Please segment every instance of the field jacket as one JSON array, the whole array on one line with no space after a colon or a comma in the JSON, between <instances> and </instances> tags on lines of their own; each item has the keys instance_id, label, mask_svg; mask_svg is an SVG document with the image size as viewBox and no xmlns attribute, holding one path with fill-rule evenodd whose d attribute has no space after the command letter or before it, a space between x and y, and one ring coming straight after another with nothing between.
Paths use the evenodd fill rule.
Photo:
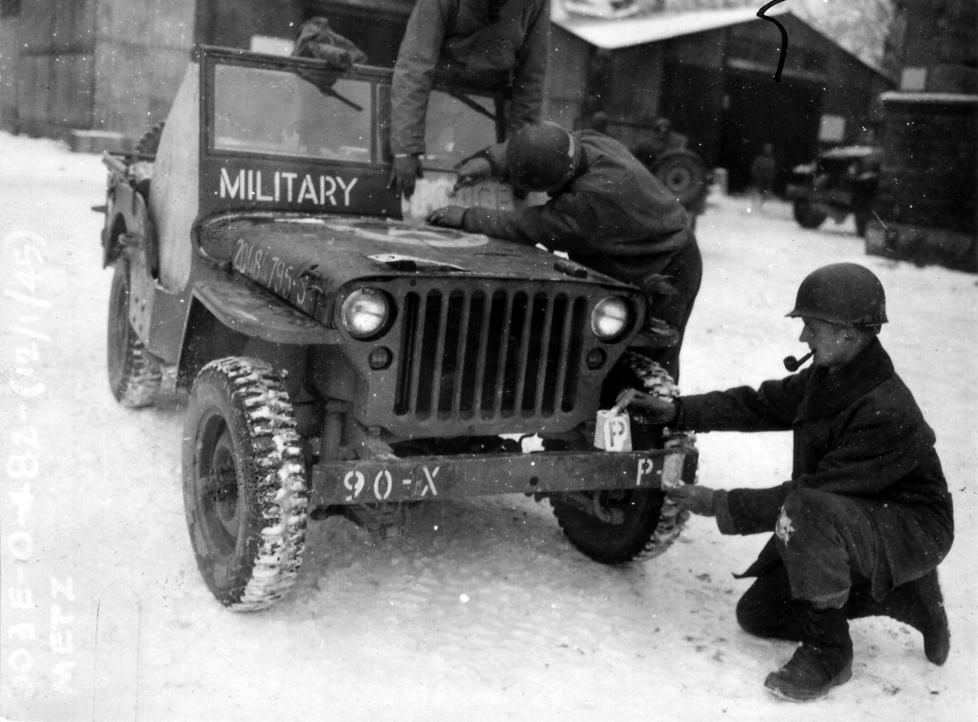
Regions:
<instances>
[{"instance_id":1,"label":"field jacket","mask_svg":"<svg viewBox=\"0 0 978 722\"><path fill-rule=\"evenodd\" d=\"M695 242L684 208L660 181L619 142L595 131L584 130L572 132L583 153L583 162L576 175L563 187L552 193L545 204L511 212L471 206L465 213L462 226L466 230L529 245L540 243L550 250L566 252L572 259L615 278L639 284L650 274L660 274L667 270L674 259Z\"/></svg>"},{"instance_id":2,"label":"field jacket","mask_svg":"<svg viewBox=\"0 0 978 722\"><path fill-rule=\"evenodd\" d=\"M792 430L794 438L792 480L768 489L737 489L719 493L717 523L723 533L749 534L773 531L783 501L792 488L803 487L844 495L866 506L873 519L888 568L880 570L881 577L870 580L877 599L890 588L917 577L935 567L948 551L953 539L952 501L934 445L935 437L907 386L902 382L877 338L856 358L832 374L823 367L812 367L778 381L766 381L756 390L747 387L681 397L678 425L689 429L751 431ZM770 541L745 576L760 575L779 562L776 547Z\"/></svg>"},{"instance_id":3,"label":"field jacket","mask_svg":"<svg viewBox=\"0 0 978 722\"><path fill-rule=\"evenodd\" d=\"M422 154L425 149L425 122L429 96L436 72L444 73L454 81L492 89L510 89L511 97L508 113L509 134L524 125L539 121L549 49L549 6L547 0L419 0L409 20L394 68L391 94L391 148L393 153Z\"/></svg>"}]
</instances>

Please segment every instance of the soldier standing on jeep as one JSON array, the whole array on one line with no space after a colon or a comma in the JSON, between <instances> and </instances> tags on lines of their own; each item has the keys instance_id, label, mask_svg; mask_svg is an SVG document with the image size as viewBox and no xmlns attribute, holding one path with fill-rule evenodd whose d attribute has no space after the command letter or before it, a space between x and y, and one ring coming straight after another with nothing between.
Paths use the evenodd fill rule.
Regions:
<instances>
[{"instance_id":1,"label":"soldier standing on jeep","mask_svg":"<svg viewBox=\"0 0 978 722\"><path fill-rule=\"evenodd\" d=\"M429 95L435 75L444 75L449 85L460 84L490 89L509 88L512 94L508 109L507 135L523 126L539 120L549 49L549 5L547 0L418 0L410 17L394 68L391 95L391 149L394 159L389 186L409 197L413 194L416 180L421 174L421 157L425 151L425 121Z\"/></svg>"},{"instance_id":2,"label":"soldier standing on jeep","mask_svg":"<svg viewBox=\"0 0 978 722\"><path fill-rule=\"evenodd\" d=\"M793 700L815 699L851 679L853 652L847 619L887 614L922 631L926 659L941 666L949 654L950 636L936 569L951 547L953 536L952 500L934 447L935 436L876 336L886 319L884 289L874 274L858 264L838 263L816 269L800 284L794 309L787 315L804 320L800 341L809 344L815 367L753 389L742 387L664 401L630 389L619 394L619 405L638 407L649 418L678 429L751 431L792 429L795 437L792 479L774 488L715 490L696 485L666 492L695 513L716 518L719 530L726 534L775 533L744 575L757 578L737 604L737 620L746 631L762 637L802 641L791 659L779 670L768 675L764 685L776 695ZM799 364L789 357L784 364L794 371Z\"/></svg>"},{"instance_id":3,"label":"soldier standing on jeep","mask_svg":"<svg viewBox=\"0 0 978 722\"><path fill-rule=\"evenodd\" d=\"M527 126L506 142L491 146L463 163L459 169L459 186L492 176L511 182L518 191L545 191L550 197L547 204L509 211L447 206L431 213L428 222L530 245L540 244L553 251L565 251L575 261L615 278L638 285L649 296L654 315L679 332L677 342L652 356L678 381L680 351L684 330L701 283L702 259L685 210L665 186L618 141L589 129L571 132L553 124Z\"/></svg>"}]
</instances>

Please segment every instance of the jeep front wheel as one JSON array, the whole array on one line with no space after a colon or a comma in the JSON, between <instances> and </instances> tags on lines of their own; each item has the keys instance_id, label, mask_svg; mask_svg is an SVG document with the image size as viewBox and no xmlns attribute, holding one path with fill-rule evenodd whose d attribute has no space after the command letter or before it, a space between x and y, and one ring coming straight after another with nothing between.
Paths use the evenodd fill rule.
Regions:
<instances>
[{"instance_id":1,"label":"jeep front wheel","mask_svg":"<svg viewBox=\"0 0 978 722\"><path fill-rule=\"evenodd\" d=\"M107 335L107 364L109 383L113 395L120 404L129 408L137 408L152 404L161 384L161 371L160 362L146 350L129 321L130 282L128 261L123 254L115 263L110 293Z\"/></svg>"},{"instance_id":2,"label":"jeep front wheel","mask_svg":"<svg viewBox=\"0 0 978 722\"><path fill-rule=\"evenodd\" d=\"M620 564L640 557L652 557L661 554L678 535L681 524L678 507L671 502L665 507L666 497L659 490L615 490L579 493L575 498L578 503L568 503L567 498L551 498L554 513L564 533L576 548L596 561L607 564ZM584 509L588 501L593 505L593 509Z\"/></svg>"},{"instance_id":3,"label":"jeep front wheel","mask_svg":"<svg viewBox=\"0 0 978 722\"><path fill-rule=\"evenodd\" d=\"M688 207L694 204L704 193L706 189L707 174L706 165L696 153L684 148L668 150L654 162L652 169L653 174L657 176L683 206Z\"/></svg>"},{"instance_id":4,"label":"jeep front wheel","mask_svg":"<svg viewBox=\"0 0 978 722\"><path fill-rule=\"evenodd\" d=\"M199 374L191 391L183 438L183 480L185 509L190 536L200 572L212 593L223 604L240 612L263 609L283 597L296 582L304 545L308 500L306 473L292 406L281 380L264 361L245 358L225 358L207 364Z\"/></svg>"},{"instance_id":5,"label":"jeep front wheel","mask_svg":"<svg viewBox=\"0 0 978 722\"><path fill-rule=\"evenodd\" d=\"M620 564L640 557L649 558L657 556L669 548L682 531L689 515L657 488L633 490L605 490L586 492L571 492L553 496L549 499L559 525L572 544L586 555L599 562L610 564ZM633 384L647 392L666 397L678 396L678 388L663 367L642 354L629 350L621 361L633 378ZM692 435L670 434L664 430L661 443L649 443L650 447L690 445L694 443ZM658 435L643 434L646 438L655 439ZM640 418L633 413L633 424Z\"/></svg>"}]
</instances>

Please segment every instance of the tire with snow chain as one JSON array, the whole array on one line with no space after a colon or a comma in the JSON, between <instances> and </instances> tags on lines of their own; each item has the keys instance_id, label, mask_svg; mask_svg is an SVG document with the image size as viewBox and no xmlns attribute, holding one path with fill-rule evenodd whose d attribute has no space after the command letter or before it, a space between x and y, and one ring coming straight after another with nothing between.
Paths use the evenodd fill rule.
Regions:
<instances>
[{"instance_id":1,"label":"tire with snow chain","mask_svg":"<svg viewBox=\"0 0 978 722\"><path fill-rule=\"evenodd\" d=\"M240 612L266 608L286 595L296 581L304 545L309 494L304 463L291 402L279 376L265 362L255 359L232 357L211 362L201 370L191 391L183 437L183 472L184 500L188 527L199 570L212 593L222 604Z\"/></svg>"},{"instance_id":2,"label":"tire with snow chain","mask_svg":"<svg viewBox=\"0 0 978 722\"><path fill-rule=\"evenodd\" d=\"M793 214L795 219L802 228L809 229L816 229L827 219L827 214L815 206L806 199L797 199L793 205Z\"/></svg>"},{"instance_id":3,"label":"tire with snow chain","mask_svg":"<svg viewBox=\"0 0 978 722\"><path fill-rule=\"evenodd\" d=\"M660 180L682 205L688 207L698 200L705 191L707 182L707 171L705 163L697 154L687 148L675 148L667 151L656 159L652 167L653 174Z\"/></svg>"},{"instance_id":4,"label":"tire with snow chain","mask_svg":"<svg viewBox=\"0 0 978 722\"><path fill-rule=\"evenodd\" d=\"M620 564L639 558L652 558L666 551L680 534L689 515L657 489L578 492L573 504L566 496L551 496L551 504L560 527L574 546L589 557L606 564ZM644 355L628 351L623 361L646 392L668 397L678 396L678 389L665 369ZM681 445L691 446L694 442L692 434L673 433L663 430L662 445L669 447ZM604 522L597 514L583 508L589 505L600 507L613 520ZM641 422L641 418L633 413L633 420Z\"/></svg>"},{"instance_id":5,"label":"tire with snow chain","mask_svg":"<svg viewBox=\"0 0 978 722\"><path fill-rule=\"evenodd\" d=\"M161 121L150 127L139 139L134 146L134 150L137 154L144 155L155 156L157 152L165 121Z\"/></svg>"},{"instance_id":6,"label":"tire with snow chain","mask_svg":"<svg viewBox=\"0 0 978 722\"><path fill-rule=\"evenodd\" d=\"M107 368L110 387L113 395L120 404L129 408L137 408L152 404L161 384L161 368L159 360L148 352L138 337L129 320L129 304L130 290L129 263L123 254L115 263L110 293L107 335Z\"/></svg>"},{"instance_id":7,"label":"tire with snow chain","mask_svg":"<svg viewBox=\"0 0 978 722\"><path fill-rule=\"evenodd\" d=\"M154 168L155 157L157 153L165 122L159 122L147 130L139 139L134 146L134 150L137 159L131 164L130 169L137 188L144 197L149 197Z\"/></svg>"}]
</instances>

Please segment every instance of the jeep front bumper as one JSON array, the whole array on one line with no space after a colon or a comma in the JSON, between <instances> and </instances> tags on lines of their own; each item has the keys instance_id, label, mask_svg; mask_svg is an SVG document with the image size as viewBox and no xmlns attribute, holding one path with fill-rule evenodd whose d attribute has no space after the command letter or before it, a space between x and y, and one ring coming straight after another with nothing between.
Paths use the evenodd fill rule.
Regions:
<instances>
[{"instance_id":1,"label":"jeep front bumper","mask_svg":"<svg viewBox=\"0 0 978 722\"><path fill-rule=\"evenodd\" d=\"M502 454L462 455L320 462L313 467L311 501L313 507L460 498L474 496L511 493L542 494L569 491L648 488L657 489L681 483L694 483L698 456L694 447L677 447L668 449L626 452L572 451Z\"/></svg>"}]
</instances>

